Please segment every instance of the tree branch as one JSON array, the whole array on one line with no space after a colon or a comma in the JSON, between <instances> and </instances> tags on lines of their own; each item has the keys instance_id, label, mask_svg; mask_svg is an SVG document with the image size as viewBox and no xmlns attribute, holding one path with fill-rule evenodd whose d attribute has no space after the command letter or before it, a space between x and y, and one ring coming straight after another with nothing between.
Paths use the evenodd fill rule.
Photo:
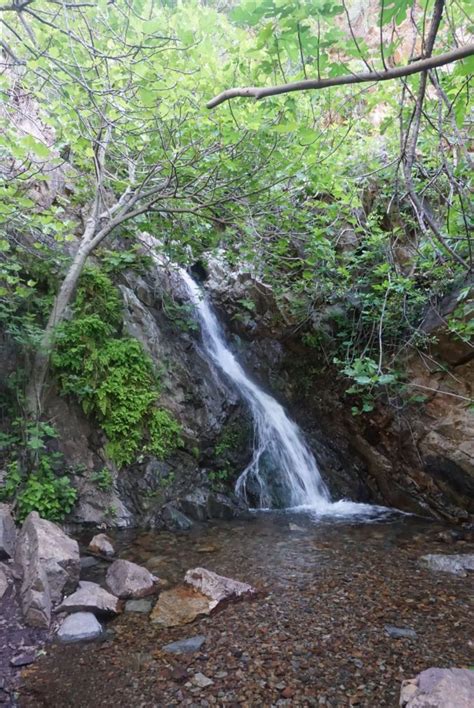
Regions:
<instances>
[{"instance_id":1,"label":"tree branch","mask_svg":"<svg viewBox=\"0 0 474 708\"><path fill-rule=\"evenodd\" d=\"M416 61L410 64L379 72L373 71L347 75L325 79L310 79L269 87L249 87L228 89L217 95L206 104L207 108L211 109L230 99L237 97L249 97L258 100L268 97L297 91L316 90L334 86L391 80L423 72L461 60L474 55L474 43L459 47L449 52Z\"/></svg>"}]
</instances>

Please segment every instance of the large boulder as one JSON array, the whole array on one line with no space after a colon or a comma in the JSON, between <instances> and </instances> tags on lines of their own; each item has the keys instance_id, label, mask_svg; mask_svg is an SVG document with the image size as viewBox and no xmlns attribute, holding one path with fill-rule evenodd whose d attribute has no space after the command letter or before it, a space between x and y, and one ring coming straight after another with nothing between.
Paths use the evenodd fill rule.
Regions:
<instances>
[{"instance_id":1,"label":"large boulder","mask_svg":"<svg viewBox=\"0 0 474 708\"><path fill-rule=\"evenodd\" d=\"M109 568L106 577L106 585L113 594L120 598L140 598L155 592L156 586L158 579L145 568L129 561L123 560L116 560Z\"/></svg>"},{"instance_id":2,"label":"large boulder","mask_svg":"<svg viewBox=\"0 0 474 708\"><path fill-rule=\"evenodd\" d=\"M470 670L453 668L454 669L428 668L413 679L403 682L400 697L400 707L405 708L471 708L474 704L474 672Z\"/></svg>"},{"instance_id":3,"label":"large boulder","mask_svg":"<svg viewBox=\"0 0 474 708\"><path fill-rule=\"evenodd\" d=\"M91 612L98 615L117 614L121 612L120 600L96 583L85 581L81 581L77 590L71 595L65 598L61 604L56 609L57 612Z\"/></svg>"},{"instance_id":4,"label":"large boulder","mask_svg":"<svg viewBox=\"0 0 474 708\"><path fill-rule=\"evenodd\" d=\"M14 557L16 540L16 527L10 512L10 508L5 504L0 504L0 558Z\"/></svg>"},{"instance_id":5,"label":"large boulder","mask_svg":"<svg viewBox=\"0 0 474 708\"><path fill-rule=\"evenodd\" d=\"M49 627L52 606L61 600L63 593L75 588L79 579L80 569L79 548L77 542L69 537L55 524L40 518L37 512L31 512L26 519L18 536L14 560L22 567L23 579L21 591L22 605L25 621L32 626Z\"/></svg>"},{"instance_id":6,"label":"large boulder","mask_svg":"<svg viewBox=\"0 0 474 708\"><path fill-rule=\"evenodd\" d=\"M102 632L102 628L95 615L89 612L79 612L74 614L68 615L58 630L57 635L60 641L68 643L95 639L100 636Z\"/></svg>"}]
</instances>

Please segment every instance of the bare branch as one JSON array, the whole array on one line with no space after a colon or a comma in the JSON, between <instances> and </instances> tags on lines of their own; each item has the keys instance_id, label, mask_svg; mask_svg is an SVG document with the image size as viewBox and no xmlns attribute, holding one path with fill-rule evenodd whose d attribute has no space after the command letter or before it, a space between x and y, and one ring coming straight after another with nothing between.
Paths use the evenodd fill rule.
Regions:
<instances>
[{"instance_id":1,"label":"bare branch","mask_svg":"<svg viewBox=\"0 0 474 708\"><path fill-rule=\"evenodd\" d=\"M448 52L436 56L418 60L408 65L392 68L386 71L377 72L371 71L324 79L312 79L289 83L271 87L249 87L228 89L217 95L206 104L207 108L211 109L230 99L237 97L253 98L257 100L271 96L279 95L297 91L318 90L335 86L392 80L423 72L461 60L474 55L474 42L460 47Z\"/></svg>"}]
</instances>

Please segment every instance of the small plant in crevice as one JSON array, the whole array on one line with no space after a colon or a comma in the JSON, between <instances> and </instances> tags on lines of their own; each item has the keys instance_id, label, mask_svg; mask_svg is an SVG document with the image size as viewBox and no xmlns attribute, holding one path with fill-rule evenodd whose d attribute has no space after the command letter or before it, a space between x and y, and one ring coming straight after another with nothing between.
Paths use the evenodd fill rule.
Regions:
<instances>
[{"instance_id":1,"label":"small plant in crevice","mask_svg":"<svg viewBox=\"0 0 474 708\"><path fill-rule=\"evenodd\" d=\"M199 326L194 316L194 306L190 303L185 302L181 304L177 303L169 294L163 293L161 300L163 312L166 316L177 328L183 332L194 332L198 330Z\"/></svg>"},{"instance_id":2,"label":"small plant in crevice","mask_svg":"<svg viewBox=\"0 0 474 708\"><path fill-rule=\"evenodd\" d=\"M210 482L212 487L218 489L223 485L229 482L232 477L233 472L229 465L216 470L212 470L207 473L207 476Z\"/></svg>"},{"instance_id":3,"label":"small plant in crevice","mask_svg":"<svg viewBox=\"0 0 474 708\"><path fill-rule=\"evenodd\" d=\"M96 486L99 490L105 492L110 491L113 487L113 478L111 472L105 467L104 467L94 472L91 476L91 480Z\"/></svg>"}]
</instances>

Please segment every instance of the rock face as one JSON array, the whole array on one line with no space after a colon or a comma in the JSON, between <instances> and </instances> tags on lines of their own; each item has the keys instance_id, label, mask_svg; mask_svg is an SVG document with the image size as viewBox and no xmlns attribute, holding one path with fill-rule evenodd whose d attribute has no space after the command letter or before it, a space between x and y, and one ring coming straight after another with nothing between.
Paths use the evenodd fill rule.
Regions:
<instances>
[{"instance_id":1,"label":"rock face","mask_svg":"<svg viewBox=\"0 0 474 708\"><path fill-rule=\"evenodd\" d=\"M107 556L111 556L115 555L115 550L111 540L106 534L101 533L94 536L89 544L88 548L91 552Z\"/></svg>"},{"instance_id":2,"label":"rock face","mask_svg":"<svg viewBox=\"0 0 474 708\"><path fill-rule=\"evenodd\" d=\"M474 554L458 554L454 555L434 554L429 554L424 556L420 559L421 563L433 571L446 572L463 577L467 577L467 571L474 571Z\"/></svg>"},{"instance_id":3,"label":"rock face","mask_svg":"<svg viewBox=\"0 0 474 708\"><path fill-rule=\"evenodd\" d=\"M0 563L0 601L8 589L8 578Z\"/></svg>"},{"instance_id":4,"label":"rock face","mask_svg":"<svg viewBox=\"0 0 474 708\"><path fill-rule=\"evenodd\" d=\"M106 585L114 595L120 598L141 598L154 592L159 579L154 576L146 569L134 563L124 560L117 560L109 567L106 577Z\"/></svg>"},{"instance_id":5,"label":"rock face","mask_svg":"<svg viewBox=\"0 0 474 708\"><path fill-rule=\"evenodd\" d=\"M455 669L430 668L420 673L415 679L403 682L400 697L400 707L405 708L471 708L474 704L474 672L466 669Z\"/></svg>"},{"instance_id":6,"label":"rock face","mask_svg":"<svg viewBox=\"0 0 474 708\"><path fill-rule=\"evenodd\" d=\"M212 492L206 489L198 488L180 500L180 505L183 512L188 516L197 521L205 521L211 519L215 519L230 520L240 515L243 510L232 500L227 496L223 494Z\"/></svg>"},{"instance_id":7,"label":"rock face","mask_svg":"<svg viewBox=\"0 0 474 708\"><path fill-rule=\"evenodd\" d=\"M474 348L451 333L446 323L457 303L456 293L442 301L433 312L427 312L420 328L431 337L429 348L399 361L398 366L403 369L410 394L425 395L424 403L407 405L390 407L384 399L368 415L352 416L351 401L345 393L348 384L327 361L328 352L306 346L299 331L295 336L291 312L248 273L234 272L223 264L211 262L206 287L234 333L241 360L252 375L271 390L276 391L294 419L299 423L316 455L322 475L334 497L346 496L356 501L380 503L407 511L427 513L453 521L465 520L474 513L474 419L469 408L474 377ZM310 330L325 333L331 341L337 305L324 304L316 308ZM239 303L243 300L251 300L255 306L250 316Z\"/></svg>"},{"instance_id":8,"label":"rock face","mask_svg":"<svg viewBox=\"0 0 474 708\"><path fill-rule=\"evenodd\" d=\"M95 615L89 612L78 612L74 614L68 615L57 632L57 636L60 641L68 643L96 639L102 632L102 628Z\"/></svg>"},{"instance_id":9,"label":"rock face","mask_svg":"<svg viewBox=\"0 0 474 708\"><path fill-rule=\"evenodd\" d=\"M16 529L15 524L11 515L9 507L5 504L0 504L0 559L8 557L14 557L16 540Z\"/></svg>"},{"instance_id":10,"label":"rock face","mask_svg":"<svg viewBox=\"0 0 474 708\"><path fill-rule=\"evenodd\" d=\"M81 581L77 590L71 595L65 598L55 611L60 612L91 612L98 615L117 614L121 611L120 603L119 599L97 584L92 582L85 581Z\"/></svg>"},{"instance_id":11,"label":"rock face","mask_svg":"<svg viewBox=\"0 0 474 708\"><path fill-rule=\"evenodd\" d=\"M75 588L79 579L80 567L79 549L76 541L70 538L55 524L40 518L37 512L31 512L24 523L17 540L15 559L22 569L23 577L21 592L22 607L26 623L38 627L49 627L52 606L61 600L63 592Z\"/></svg>"},{"instance_id":12,"label":"rock face","mask_svg":"<svg viewBox=\"0 0 474 708\"><path fill-rule=\"evenodd\" d=\"M209 597L213 605L212 609L223 602L233 601L245 598L253 597L257 594L257 590L248 584L225 577L217 574L204 568L199 567L188 571L185 576L185 582L193 587L200 592Z\"/></svg>"}]
</instances>

